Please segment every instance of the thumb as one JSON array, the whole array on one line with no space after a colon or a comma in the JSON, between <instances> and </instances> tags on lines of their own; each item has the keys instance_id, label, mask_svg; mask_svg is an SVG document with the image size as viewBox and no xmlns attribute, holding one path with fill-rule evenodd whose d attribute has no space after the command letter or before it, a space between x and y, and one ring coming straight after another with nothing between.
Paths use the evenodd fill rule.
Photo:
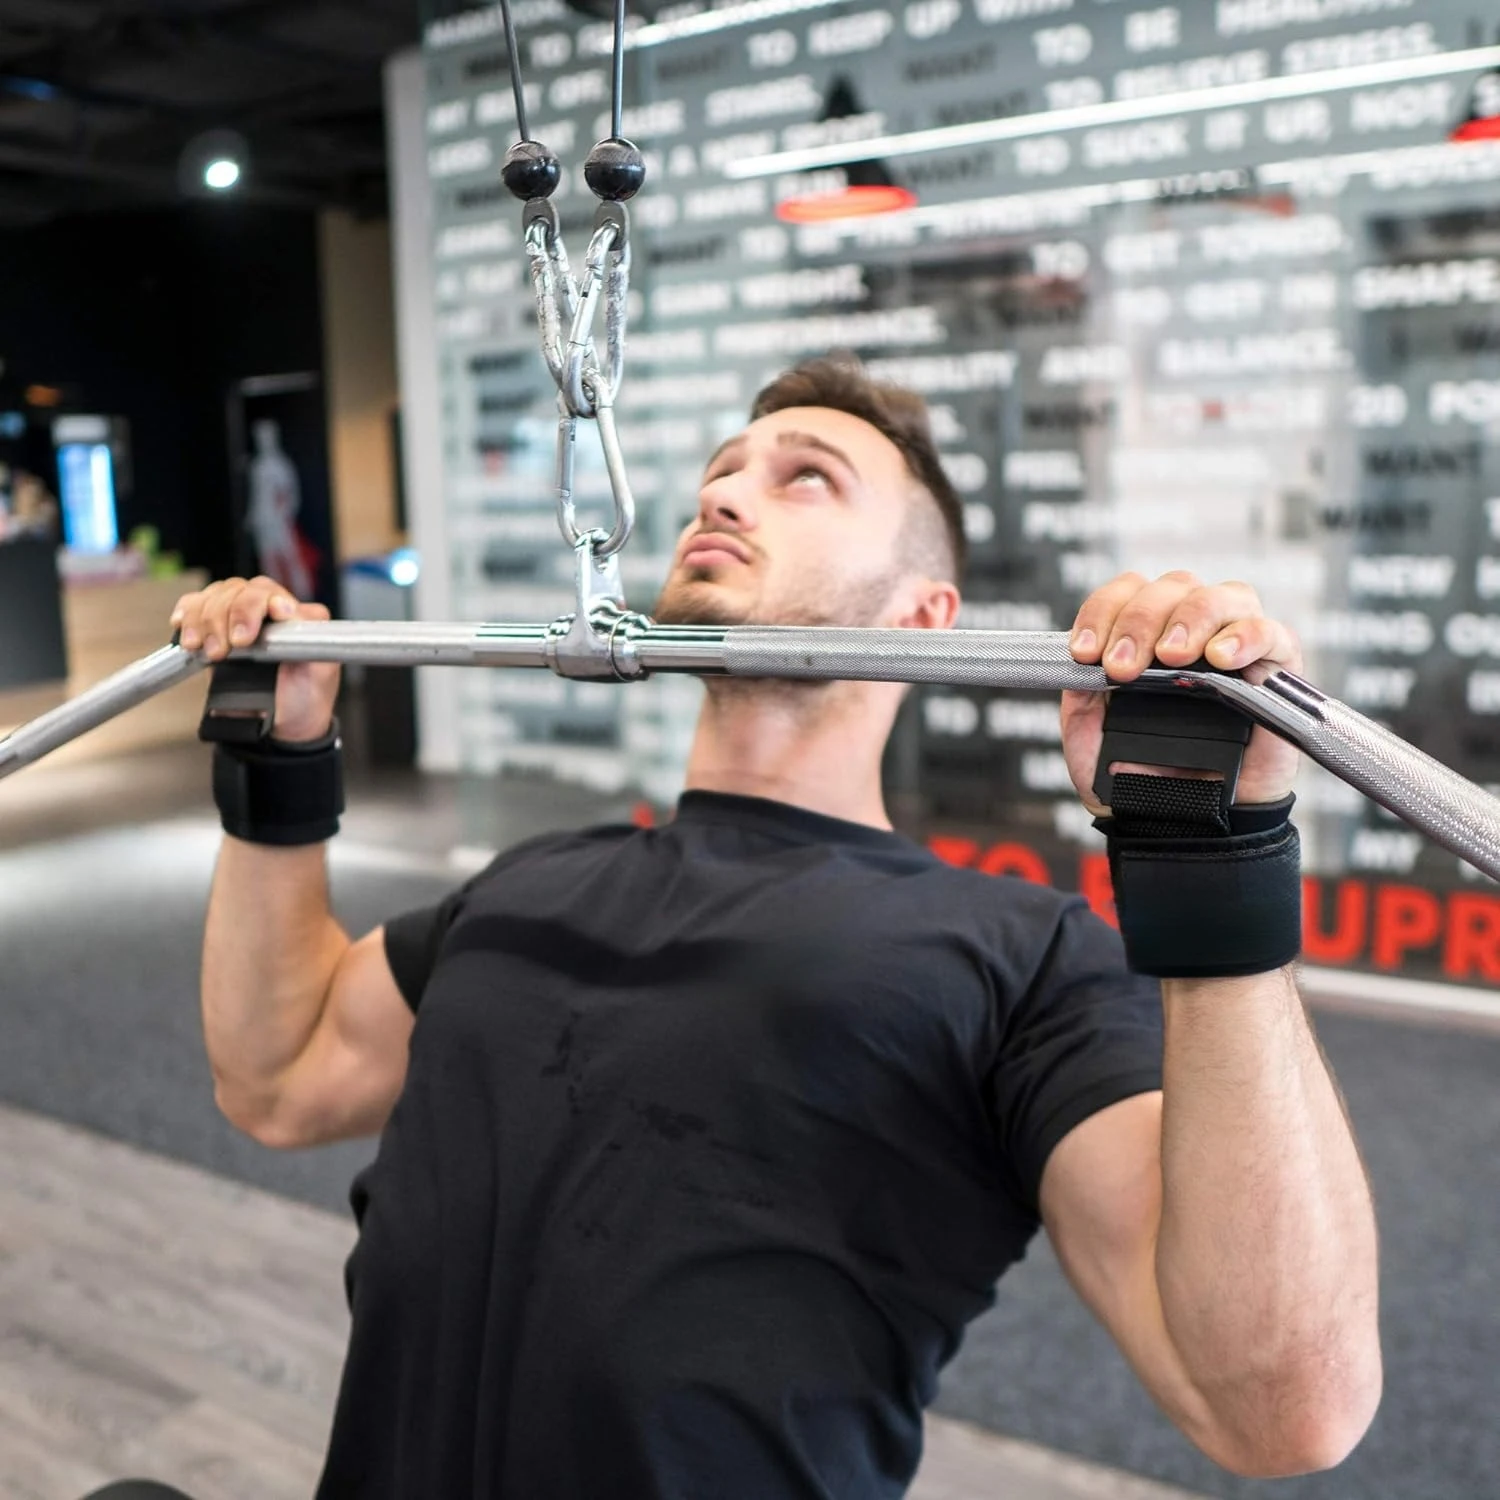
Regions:
<instances>
[{"instance_id":1,"label":"thumb","mask_svg":"<svg viewBox=\"0 0 1500 1500\"><path fill-rule=\"evenodd\" d=\"M1093 792L1102 738L1107 695L1103 693L1066 691L1062 694L1061 719L1064 757L1075 789L1086 806L1098 816L1106 811Z\"/></svg>"}]
</instances>

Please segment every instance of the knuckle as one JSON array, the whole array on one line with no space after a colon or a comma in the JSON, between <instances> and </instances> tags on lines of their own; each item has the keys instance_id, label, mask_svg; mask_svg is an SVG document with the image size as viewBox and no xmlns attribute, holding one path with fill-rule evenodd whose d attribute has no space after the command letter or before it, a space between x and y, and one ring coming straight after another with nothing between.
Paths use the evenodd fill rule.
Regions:
<instances>
[{"instance_id":1,"label":"knuckle","mask_svg":"<svg viewBox=\"0 0 1500 1500\"><path fill-rule=\"evenodd\" d=\"M1146 603L1132 602L1123 607L1116 616L1114 632L1117 637L1124 634L1140 635L1153 633L1159 623L1159 612L1153 609Z\"/></svg>"},{"instance_id":2,"label":"knuckle","mask_svg":"<svg viewBox=\"0 0 1500 1500\"><path fill-rule=\"evenodd\" d=\"M1201 586L1202 580L1195 574L1187 570L1178 569L1169 571L1160 575L1158 582L1182 584L1186 584L1196 587Z\"/></svg>"},{"instance_id":3,"label":"knuckle","mask_svg":"<svg viewBox=\"0 0 1500 1500\"><path fill-rule=\"evenodd\" d=\"M1207 589L1197 588L1180 600L1174 610L1174 618L1182 619L1186 623L1194 627L1203 628L1217 621L1219 616L1212 596Z\"/></svg>"}]
</instances>

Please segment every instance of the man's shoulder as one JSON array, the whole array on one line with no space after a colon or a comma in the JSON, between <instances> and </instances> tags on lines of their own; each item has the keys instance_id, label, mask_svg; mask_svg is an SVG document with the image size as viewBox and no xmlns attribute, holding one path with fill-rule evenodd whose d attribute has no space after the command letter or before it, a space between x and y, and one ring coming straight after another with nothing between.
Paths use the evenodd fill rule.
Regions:
<instances>
[{"instance_id":1,"label":"man's shoulder","mask_svg":"<svg viewBox=\"0 0 1500 1500\"><path fill-rule=\"evenodd\" d=\"M562 856L584 854L594 850L601 851L617 846L640 831L633 824L604 823L549 831L521 840L498 851L473 877L470 883L477 884L529 866L537 862Z\"/></svg>"},{"instance_id":2,"label":"man's shoulder","mask_svg":"<svg viewBox=\"0 0 1500 1500\"><path fill-rule=\"evenodd\" d=\"M995 872L953 863L928 850L930 861L923 871L932 883L950 893L954 899L990 912L1013 912L1033 920L1044 913L1058 915L1081 902L1078 895L1038 881L1007 873Z\"/></svg>"},{"instance_id":3,"label":"man's shoulder","mask_svg":"<svg viewBox=\"0 0 1500 1500\"><path fill-rule=\"evenodd\" d=\"M927 913L941 913L945 926L968 938L994 962L1007 969L1031 970L1045 963L1087 957L1105 967L1125 967L1118 932L1078 893L1010 874L993 874L971 867L956 866L939 860L925 874L926 893L920 907Z\"/></svg>"}]
</instances>

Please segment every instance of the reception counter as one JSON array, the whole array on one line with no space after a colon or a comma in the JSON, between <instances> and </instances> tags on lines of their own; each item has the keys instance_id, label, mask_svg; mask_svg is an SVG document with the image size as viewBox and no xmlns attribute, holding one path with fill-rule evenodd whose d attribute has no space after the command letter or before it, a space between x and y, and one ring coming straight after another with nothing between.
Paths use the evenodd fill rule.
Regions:
<instances>
[{"instance_id":1,"label":"reception counter","mask_svg":"<svg viewBox=\"0 0 1500 1500\"><path fill-rule=\"evenodd\" d=\"M140 578L111 582L64 583L62 590L62 622L67 664L65 680L19 687L0 687L0 736L169 642L168 616L179 595L206 586L207 574L193 569L171 579ZM195 737L208 680L206 673L153 698L53 753L47 763L83 760ZM26 621L0 617L0 655L26 636Z\"/></svg>"},{"instance_id":2,"label":"reception counter","mask_svg":"<svg viewBox=\"0 0 1500 1500\"><path fill-rule=\"evenodd\" d=\"M67 669L55 544L48 540L26 536L0 540L0 695L11 689L26 689L67 677Z\"/></svg>"}]
</instances>

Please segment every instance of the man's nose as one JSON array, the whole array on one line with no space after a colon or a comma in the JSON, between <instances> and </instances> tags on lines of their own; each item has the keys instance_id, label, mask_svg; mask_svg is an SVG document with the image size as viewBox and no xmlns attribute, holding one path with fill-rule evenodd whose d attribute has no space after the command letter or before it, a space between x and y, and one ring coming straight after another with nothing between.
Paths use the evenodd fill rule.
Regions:
<instances>
[{"instance_id":1,"label":"man's nose","mask_svg":"<svg viewBox=\"0 0 1500 1500\"><path fill-rule=\"evenodd\" d=\"M749 531L756 525L757 509L753 484L745 471L741 470L705 482L700 488L699 497L700 528L706 530Z\"/></svg>"}]
</instances>

